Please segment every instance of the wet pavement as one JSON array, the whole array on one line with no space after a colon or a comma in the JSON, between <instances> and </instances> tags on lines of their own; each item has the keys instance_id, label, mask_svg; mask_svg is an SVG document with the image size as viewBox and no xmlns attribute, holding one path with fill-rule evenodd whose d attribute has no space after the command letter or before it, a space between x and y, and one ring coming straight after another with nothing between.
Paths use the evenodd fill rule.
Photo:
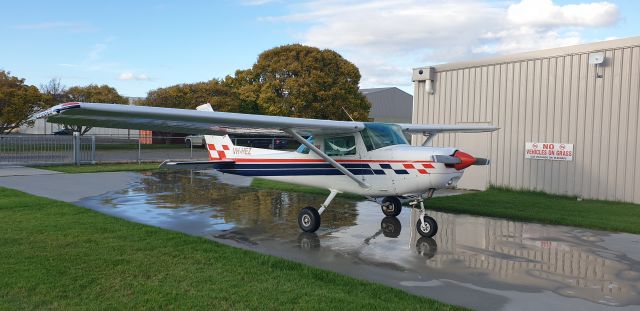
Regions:
<instances>
[{"instance_id":1,"label":"wet pavement","mask_svg":"<svg viewBox=\"0 0 640 311\"><path fill-rule=\"evenodd\" d=\"M421 238L415 231L417 213L406 208L398 218L385 217L375 203L366 201L360 202L337 198L322 216L322 225L317 234L301 233L295 219L300 208L309 205L318 206L325 200L323 196L249 188L247 179L227 175L221 176L208 173L158 173L141 174L128 188L84 199L76 203L104 213L142 223L205 237L228 244L282 257L367 280L378 282L446 302L481 310L639 310L640 304L640 236L567 227L533 224L491 218L433 212L429 213L438 221L439 231L434 239Z\"/></svg>"}]
</instances>

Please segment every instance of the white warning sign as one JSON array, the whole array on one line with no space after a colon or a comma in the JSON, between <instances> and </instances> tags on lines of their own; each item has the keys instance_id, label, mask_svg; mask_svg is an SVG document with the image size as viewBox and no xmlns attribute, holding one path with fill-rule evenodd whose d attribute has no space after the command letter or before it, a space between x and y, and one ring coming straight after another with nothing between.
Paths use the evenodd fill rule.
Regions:
<instances>
[{"instance_id":1,"label":"white warning sign","mask_svg":"<svg viewBox=\"0 0 640 311\"><path fill-rule=\"evenodd\" d=\"M574 153L573 150L573 144L555 143L527 142L525 144L525 159L549 160L572 161Z\"/></svg>"}]
</instances>

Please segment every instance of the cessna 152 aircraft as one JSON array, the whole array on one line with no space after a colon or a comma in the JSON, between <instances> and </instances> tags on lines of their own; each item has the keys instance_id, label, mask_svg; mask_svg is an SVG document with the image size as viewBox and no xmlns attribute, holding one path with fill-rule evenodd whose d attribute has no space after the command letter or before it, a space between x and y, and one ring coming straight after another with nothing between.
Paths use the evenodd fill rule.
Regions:
<instances>
[{"instance_id":1,"label":"cessna 152 aircraft","mask_svg":"<svg viewBox=\"0 0 640 311\"><path fill-rule=\"evenodd\" d=\"M178 162L164 161L161 168L212 169L225 173L247 176L258 176L262 178L328 189L329 195L319 208L305 207L300 210L298 217L299 227L306 232L314 232L319 228L322 214L338 193L345 192L362 195L379 203L384 214L388 216L398 216L402 208L401 200L411 200L410 206L422 210L416 227L419 234L426 237L433 237L437 232L437 222L426 214L423 199L432 196L435 190L455 186L466 168L473 165L488 165L490 160L475 157L454 148L440 148L426 146L436 134L446 132L488 132L498 130L492 126L401 124L324 120L219 112L214 112L209 104L201 105L195 110L109 104L72 102L58 105L35 115L34 118L47 118L49 122L78 125L149 130L197 134L204 134L210 161ZM279 130L294 137L301 145L296 152L235 146L226 133L233 128ZM428 136L423 146L410 146L403 134L422 134Z\"/></svg>"}]
</instances>

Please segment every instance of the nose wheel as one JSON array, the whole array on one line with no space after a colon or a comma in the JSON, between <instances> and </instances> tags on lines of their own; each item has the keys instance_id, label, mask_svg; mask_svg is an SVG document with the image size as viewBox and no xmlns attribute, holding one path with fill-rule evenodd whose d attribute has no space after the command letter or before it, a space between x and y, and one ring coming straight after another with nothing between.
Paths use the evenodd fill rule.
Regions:
<instances>
[{"instance_id":1,"label":"nose wheel","mask_svg":"<svg viewBox=\"0 0 640 311\"><path fill-rule=\"evenodd\" d=\"M425 215L421 215L420 219L417 221L416 228L418 232L422 237L429 238L433 237L437 232L438 228L437 222L432 217Z\"/></svg>"},{"instance_id":2,"label":"nose wheel","mask_svg":"<svg viewBox=\"0 0 640 311\"><path fill-rule=\"evenodd\" d=\"M416 229L419 234L423 237L428 238L435 236L438 230L438 225L435 219L431 217L426 214L426 210L424 206L424 199L420 196L414 201L410 203L411 207L420 209L420 216L416 224ZM432 197L434 190L431 188L427 194L428 198Z\"/></svg>"}]
</instances>

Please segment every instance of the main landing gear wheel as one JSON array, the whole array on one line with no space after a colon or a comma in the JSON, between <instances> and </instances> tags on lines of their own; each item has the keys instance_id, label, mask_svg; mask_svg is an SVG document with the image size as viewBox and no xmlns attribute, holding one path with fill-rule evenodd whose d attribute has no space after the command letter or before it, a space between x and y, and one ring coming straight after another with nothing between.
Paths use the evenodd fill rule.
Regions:
<instances>
[{"instance_id":1,"label":"main landing gear wheel","mask_svg":"<svg viewBox=\"0 0 640 311\"><path fill-rule=\"evenodd\" d=\"M423 215L422 218L417 221L416 228L419 234L424 237L426 238L430 238L434 236L437 232L438 228L437 223L432 217L425 215Z\"/></svg>"},{"instance_id":2,"label":"main landing gear wheel","mask_svg":"<svg viewBox=\"0 0 640 311\"><path fill-rule=\"evenodd\" d=\"M385 216L389 216L394 217L398 216L401 212L402 206L401 202L398 198L393 196L388 196L390 197L386 197L382 200L381 209Z\"/></svg>"},{"instance_id":3,"label":"main landing gear wheel","mask_svg":"<svg viewBox=\"0 0 640 311\"><path fill-rule=\"evenodd\" d=\"M298 224L302 231L307 232L313 232L317 231L320 225L321 219L319 212L315 208L311 207L306 207L301 209L298 215Z\"/></svg>"}]
</instances>

